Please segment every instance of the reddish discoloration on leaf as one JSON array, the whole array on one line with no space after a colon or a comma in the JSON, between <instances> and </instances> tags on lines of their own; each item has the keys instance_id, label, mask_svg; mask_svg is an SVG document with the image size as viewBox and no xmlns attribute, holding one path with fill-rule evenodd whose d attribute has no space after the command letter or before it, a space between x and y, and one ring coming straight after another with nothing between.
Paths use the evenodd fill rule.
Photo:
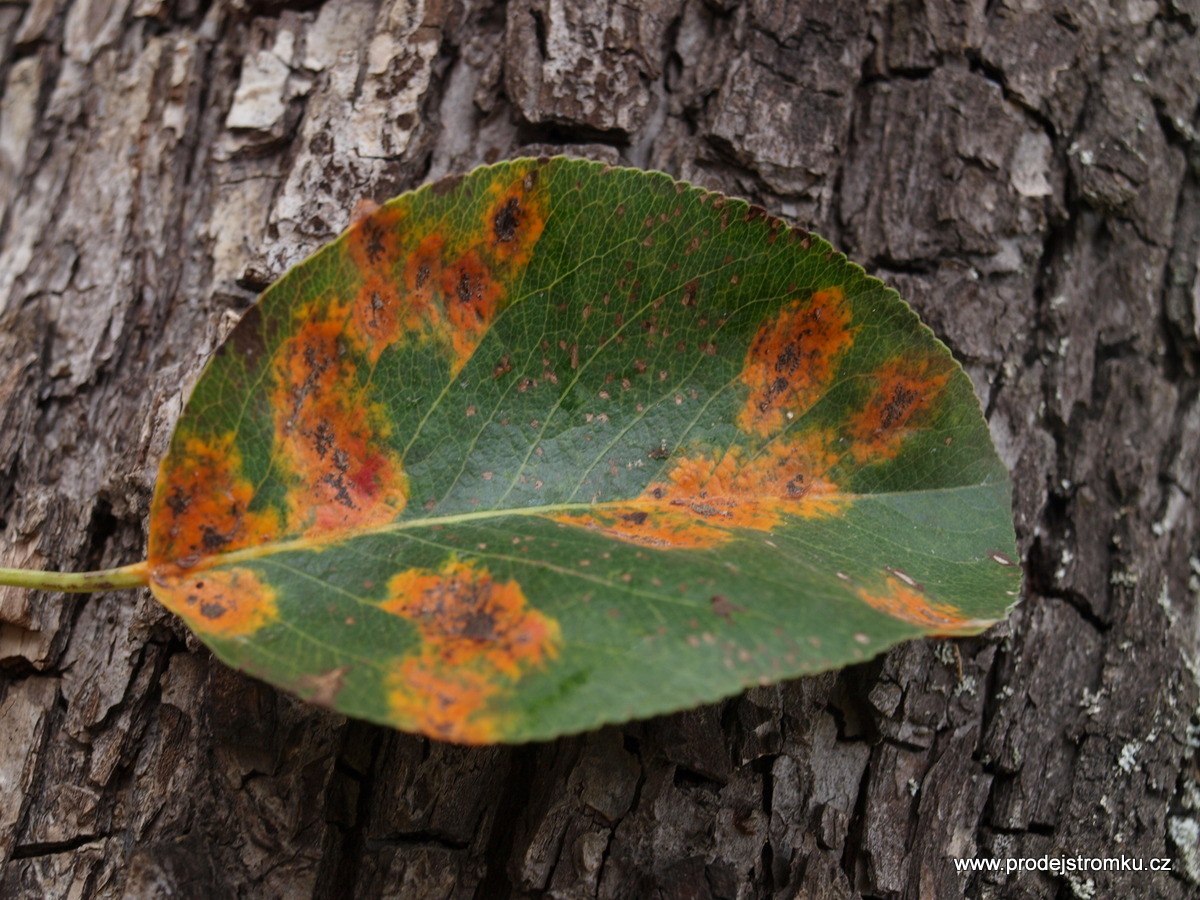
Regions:
<instances>
[{"instance_id":1,"label":"reddish discoloration on leaf","mask_svg":"<svg viewBox=\"0 0 1200 900\"><path fill-rule=\"evenodd\" d=\"M792 440L775 440L755 456L736 446L715 456L703 454L679 459L663 480L654 482L634 500L597 504L587 513L558 515L555 520L585 527L638 544L671 549L705 549L718 546L733 538L737 528L770 531L783 523L785 516L814 517L837 514L847 502L825 475L836 460L830 435L817 432Z\"/></svg>"},{"instance_id":2,"label":"reddish discoloration on leaf","mask_svg":"<svg viewBox=\"0 0 1200 900\"><path fill-rule=\"evenodd\" d=\"M851 312L840 286L815 292L809 299L793 301L760 327L748 351L741 378L749 390L747 402L738 419L738 424L743 430L765 436L778 433L790 419L803 414L821 397L834 376L838 363L852 344L854 331L850 326Z\"/></svg>"},{"instance_id":3,"label":"reddish discoloration on leaf","mask_svg":"<svg viewBox=\"0 0 1200 900\"><path fill-rule=\"evenodd\" d=\"M342 323L318 318L300 324L295 334L281 345L274 359L275 390L273 400L276 430L276 465L295 481L289 488L287 523L290 534L314 535L382 524L393 520L403 509L407 500L407 484L399 459L386 440L390 430L385 410L373 401L356 372L357 361L344 342Z\"/></svg>"},{"instance_id":4,"label":"reddish discoloration on leaf","mask_svg":"<svg viewBox=\"0 0 1200 900\"><path fill-rule=\"evenodd\" d=\"M953 370L953 364L949 357L923 358L916 359L901 357L888 362L871 376L875 386L870 399L864 409L850 420L848 432L851 439L851 449L856 461L864 464L892 459L897 455L906 437L916 428L921 427L949 380Z\"/></svg>"},{"instance_id":5,"label":"reddish discoloration on leaf","mask_svg":"<svg viewBox=\"0 0 1200 900\"><path fill-rule=\"evenodd\" d=\"M187 438L177 442L164 464L154 502L148 556L150 567L155 570L167 567L183 570L193 567L204 557L270 542L281 535L280 517L272 510L250 511L254 488L242 474L242 461L231 434L213 439Z\"/></svg>"},{"instance_id":6,"label":"reddish discoloration on leaf","mask_svg":"<svg viewBox=\"0 0 1200 900\"><path fill-rule=\"evenodd\" d=\"M251 570L243 567L233 567L207 570L188 576L181 572L171 573L169 565L155 572L151 585L156 598L166 607L180 616L196 632L224 638L246 636L277 620L278 614L275 590Z\"/></svg>"},{"instance_id":7,"label":"reddish discoloration on leaf","mask_svg":"<svg viewBox=\"0 0 1200 900\"><path fill-rule=\"evenodd\" d=\"M517 582L496 582L485 568L452 560L439 570L409 570L396 575L389 582L389 597L382 608L411 621L422 639L418 650L401 660L390 677L390 702L397 726L442 739L466 743L487 743L503 736L504 716L490 708L524 674L557 657L560 640L559 623L529 606Z\"/></svg>"},{"instance_id":8,"label":"reddish discoloration on leaf","mask_svg":"<svg viewBox=\"0 0 1200 900\"><path fill-rule=\"evenodd\" d=\"M921 589L909 586L893 575L887 575L882 586L874 589L860 588L856 591L861 599L870 606L893 617L925 628L943 630L950 633L980 624L966 618L957 607L931 600Z\"/></svg>"}]
</instances>

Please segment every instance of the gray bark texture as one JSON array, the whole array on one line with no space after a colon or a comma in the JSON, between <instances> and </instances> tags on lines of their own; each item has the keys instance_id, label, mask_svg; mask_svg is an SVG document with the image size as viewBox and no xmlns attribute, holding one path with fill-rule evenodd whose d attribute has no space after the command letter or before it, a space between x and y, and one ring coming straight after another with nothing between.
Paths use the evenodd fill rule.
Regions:
<instances>
[{"instance_id":1,"label":"gray bark texture","mask_svg":"<svg viewBox=\"0 0 1200 900\"><path fill-rule=\"evenodd\" d=\"M594 0L0 0L0 565L82 570L141 560L155 470L190 384L210 352L263 287L347 225L356 206L504 156L562 152L655 169L750 200L821 234L901 290L968 368L1016 486L1015 516L1027 574L1024 600L1010 621L975 639L917 642L847 670L755 690L711 707L537 745L465 749L344 720L223 667L144 591L78 597L0 590L0 896L16 898L686 898L1195 897L1200 889L1200 511L1200 4L1195 0ZM1171 860L1169 872L957 873L953 858L1075 856Z\"/></svg>"}]
</instances>

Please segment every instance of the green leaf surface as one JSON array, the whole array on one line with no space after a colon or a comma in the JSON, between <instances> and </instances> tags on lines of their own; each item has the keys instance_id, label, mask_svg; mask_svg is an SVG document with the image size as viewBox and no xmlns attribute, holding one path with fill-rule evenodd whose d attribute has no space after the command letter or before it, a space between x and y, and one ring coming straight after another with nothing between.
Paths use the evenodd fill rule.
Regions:
<instances>
[{"instance_id":1,"label":"green leaf surface","mask_svg":"<svg viewBox=\"0 0 1200 900\"><path fill-rule=\"evenodd\" d=\"M976 633L1007 614L1019 590L1007 473L995 452L967 376L899 296L814 237L751 206L651 173L554 158L504 162L397 197L282 277L245 316L199 379L163 464L152 509L149 561L152 591L227 663L349 715L465 744L540 739L715 701L751 685L844 666L916 636Z\"/></svg>"}]
</instances>

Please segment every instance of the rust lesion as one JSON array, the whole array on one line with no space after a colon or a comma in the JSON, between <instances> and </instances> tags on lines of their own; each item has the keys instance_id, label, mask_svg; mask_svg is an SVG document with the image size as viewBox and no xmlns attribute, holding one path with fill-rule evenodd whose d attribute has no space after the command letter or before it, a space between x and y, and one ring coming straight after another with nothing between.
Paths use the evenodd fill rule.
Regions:
<instances>
[{"instance_id":1,"label":"rust lesion","mask_svg":"<svg viewBox=\"0 0 1200 900\"><path fill-rule=\"evenodd\" d=\"M788 516L814 518L840 514L847 499L826 475L836 461L835 441L827 431L811 431L802 436L772 441L756 454L738 445L722 451L680 454L662 477L649 484L640 495L627 501L594 504L589 511L558 514L554 520L594 530L625 541L663 549L709 549L733 540L740 528L767 532L780 526Z\"/></svg>"},{"instance_id":2,"label":"rust lesion","mask_svg":"<svg viewBox=\"0 0 1200 900\"><path fill-rule=\"evenodd\" d=\"M857 463L866 464L890 460L897 456L905 441L913 432L924 427L939 403L953 372L953 363L946 357L899 357L885 363L869 376L872 388L869 398L863 409L850 420L848 430L851 451Z\"/></svg>"},{"instance_id":3,"label":"rust lesion","mask_svg":"<svg viewBox=\"0 0 1200 900\"><path fill-rule=\"evenodd\" d=\"M405 214L397 205L381 207L356 221L347 232L347 247L356 266L361 270L374 274L389 275L403 248Z\"/></svg>"},{"instance_id":4,"label":"rust lesion","mask_svg":"<svg viewBox=\"0 0 1200 900\"><path fill-rule=\"evenodd\" d=\"M152 513L148 557L152 570L184 570L192 568L215 553L231 551L271 541L281 535L283 525L277 511L269 507L252 509L255 493L253 485L245 475L242 458L231 432L207 437L181 436L172 447L159 476L159 489Z\"/></svg>"},{"instance_id":5,"label":"rust lesion","mask_svg":"<svg viewBox=\"0 0 1200 900\"><path fill-rule=\"evenodd\" d=\"M413 569L396 574L390 581L383 609L412 623L420 639L417 648L396 663L389 677L389 702L396 725L442 739L465 743L489 743L502 736L506 718L495 705L524 676L558 656L561 640L559 625L554 619L529 606L518 582L497 580L481 565L451 559L439 569Z\"/></svg>"},{"instance_id":6,"label":"rust lesion","mask_svg":"<svg viewBox=\"0 0 1200 900\"><path fill-rule=\"evenodd\" d=\"M360 359L345 344L339 322L316 318L306 322L281 345L274 358L275 466L287 483L287 529L290 534L311 536L390 522L406 507L407 484L399 456L388 444L390 428L385 409L371 397L369 385L359 374Z\"/></svg>"},{"instance_id":7,"label":"rust lesion","mask_svg":"<svg viewBox=\"0 0 1200 900\"><path fill-rule=\"evenodd\" d=\"M895 574L889 573L873 585L856 587L856 592L863 602L877 610L902 621L946 635L967 631L978 631L983 624L965 615L957 607L935 600L929 596L923 587L910 578L904 579Z\"/></svg>"},{"instance_id":8,"label":"rust lesion","mask_svg":"<svg viewBox=\"0 0 1200 900\"><path fill-rule=\"evenodd\" d=\"M221 638L246 637L279 619L276 591L250 568L233 566L206 570L193 574L181 571L171 566L159 566L152 572L151 585L154 595L167 608L178 615L197 633Z\"/></svg>"},{"instance_id":9,"label":"rust lesion","mask_svg":"<svg viewBox=\"0 0 1200 900\"><path fill-rule=\"evenodd\" d=\"M809 298L793 300L772 318L762 324L751 343L740 378L748 390L748 399L738 418L739 428L765 437L779 433L792 421L812 407L823 395L832 381L843 356L853 343L855 330L851 325L851 310L841 287L833 286L814 292Z\"/></svg>"}]
</instances>

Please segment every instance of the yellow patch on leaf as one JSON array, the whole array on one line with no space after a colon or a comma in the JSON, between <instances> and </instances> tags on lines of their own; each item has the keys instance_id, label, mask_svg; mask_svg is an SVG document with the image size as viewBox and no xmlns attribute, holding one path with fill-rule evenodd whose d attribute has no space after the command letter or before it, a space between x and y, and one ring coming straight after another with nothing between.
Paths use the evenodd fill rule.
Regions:
<instances>
[{"instance_id":1,"label":"yellow patch on leaf","mask_svg":"<svg viewBox=\"0 0 1200 900\"><path fill-rule=\"evenodd\" d=\"M407 500L407 482L398 456L386 442L390 429L383 406L373 401L358 374L359 362L343 341L342 323L319 317L299 324L296 333L281 345L274 358L275 387L272 395L277 436L276 466L289 476L287 525L289 533L311 535L389 523L403 510Z\"/></svg>"},{"instance_id":2,"label":"yellow patch on leaf","mask_svg":"<svg viewBox=\"0 0 1200 900\"><path fill-rule=\"evenodd\" d=\"M560 640L559 623L529 606L517 581L496 582L486 568L452 560L439 570L413 569L392 577L382 609L411 621L422 639L418 650L401 660L389 678L390 703L397 726L461 744L495 742L503 730L503 716L490 708L494 700L525 674L557 657Z\"/></svg>"},{"instance_id":3,"label":"yellow patch on leaf","mask_svg":"<svg viewBox=\"0 0 1200 900\"><path fill-rule=\"evenodd\" d=\"M743 430L765 436L774 435L814 405L829 387L841 358L853 343L854 330L850 328L851 312L840 286L818 291L806 300L794 300L759 328L749 348L740 378L749 390L748 399L738 418L738 424Z\"/></svg>"},{"instance_id":4,"label":"yellow patch on leaf","mask_svg":"<svg viewBox=\"0 0 1200 900\"><path fill-rule=\"evenodd\" d=\"M169 565L155 570L151 579L152 592L163 605L181 617L191 629L201 634L225 638L246 636L277 620L278 614L275 590L250 569L241 567L211 569L190 575Z\"/></svg>"},{"instance_id":5,"label":"yellow patch on leaf","mask_svg":"<svg viewBox=\"0 0 1200 900\"><path fill-rule=\"evenodd\" d=\"M249 507L254 494L254 487L243 475L242 460L231 433L213 438L186 437L173 445L160 473L151 516L152 528L149 539L148 560L152 569L166 565L187 569L209 556L271 541L280 535L283 526L275 510L252 511Z\"/></svg>"},{"instance_id":6,"label":"yellow patch on leaf","mask_svg":"<svg viewBox=\"0 0 1200 900\"><path fill-rule=\"evenodd\" d=\"M914 359L900 358L888 362L871 376L875 387L865 408L849 421L849 434L853 455L858 463L872 463L894 458L899 452L904 441L923 421L938 400L952 373L953 364L948 357Z\"/></svg>"},{"instance_id":7,"label":"yellow patch on leaf","mask_svg":"<svg viewBox=\"0 0 1200 900\"><path fill-rule=\"evenodd\" d=\"M965 630L978 630L983 623L967 618L956 607L930 599L919 587L904 583L901 579L893 575L887 575L882 587L871 589L858 587L857 592L863 601L873 608L900 620L926 628L942 630L948 634Z\"/></svg>"},{"instance_id":8,"label":"yellow patch on leaf","mask_svg":"<svg viewBox=\"0 0 1200 900\"><path fill-rule=\"evenodd\" d=\"M598 504L585 513L566 513L554 517L558 521L600 531L610 536L651 547L675 549L703 549L717 546L733 538L735 529L770 531L780 525L787 516L814 517L837 514L847 500L825 476L837 459L830 436L823 432L813 432L794 439L773 441L755 456L736 446L720 454L680 458L662 480L651 483L636 499Z\"/></svg>"}]
</instances>

